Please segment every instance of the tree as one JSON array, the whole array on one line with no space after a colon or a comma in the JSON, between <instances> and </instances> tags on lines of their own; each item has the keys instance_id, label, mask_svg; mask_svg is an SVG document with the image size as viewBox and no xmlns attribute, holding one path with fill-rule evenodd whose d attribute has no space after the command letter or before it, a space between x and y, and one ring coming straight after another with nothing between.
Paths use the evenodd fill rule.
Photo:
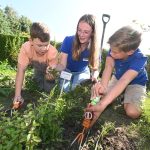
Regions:
<instances>
[{"instance_id":1,"label":"tree","mask_svg":"<svg viewBox=\"0 0 150 150\"><path fill-rule=\"evenodd\" d=\"M10 27L10 25L7 21L7 18L2 9L0 9L0 34L12 34Z\"/></svg>"},{"instance_id":2,"label":"tree","mask_svg":"<svg viewBox=\"0 0 150 150\"><path fill-rule=\"evenodd\" d=\"M31 20L24 16L19 17L17 13L12 7L6 6L3 11L0 7L0 33L2 34L19 35L17 34L25 35L29 35L29 30L32 22L31 21Z\"/></svg>"},{"instance_id":3,"label":"tree","mask_svg":"<svg viewBox=\"0 0 150 150\"><path fill-rule=\"evenodd\" d=\"M25 33L29 33L30 31L30 27L32 22L26 17L25 16L21 16L19 20L19 28L21 32Z\"/></svg>"},{"instance_id":4,"label":"tree","mask_svg":"<svg viewBox=\"0 0 150 150\"><path fill-rule=\"evenodd\" d=\"M150 25L143 23L140 22L136 20L133 20L132 22L137 25L142 29L142 31L146 32L150 32Z\"/></svg>"},{"instance_id":5,"label":"tree","mask_svg":"<svg viewBox=\"0 0 150 150\"><path fill-rule=\"evenodd\" d=\"M7 17L7 21L9 24L9 26L12 32L13 35L14 33L14 35L18 33L19 31L19 23L18 16L16 12L15 10L14 12L14 9L8 6L6 6L4 12L5 13Z\"/></svg>"}]
</instances>

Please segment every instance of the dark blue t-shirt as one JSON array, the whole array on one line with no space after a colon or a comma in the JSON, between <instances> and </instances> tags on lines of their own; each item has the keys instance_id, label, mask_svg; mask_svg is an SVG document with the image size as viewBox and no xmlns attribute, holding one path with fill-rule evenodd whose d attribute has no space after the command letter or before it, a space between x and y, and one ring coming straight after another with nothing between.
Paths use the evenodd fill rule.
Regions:
<instances>
[{"instance_id":1,"label":"dark blue t-shirt","mask_svg":"<svg viewBox=\"0 0 150 150\"><path fill-rule=\"evenodd\" d=\"M73 41L75 37L73 36L69 36L65 37L65 38L63 42L60 51L61 49L61 52L68 54L67 63L67 69L68 69L72 72L79 72L85 70L88 66L89 62L88 57L89 59L89 53L90 53L88 49L86 49L82 52L80 56L80 60L79 61L73 60L72 55Z\"/></svg>"},{"instance_id":2,"label":"dark blue t-shirt","mask_svg":"<svg viewBox=\"0 0 150 150\"><path fill-rule=\"evenodd\" d=\"M125 60L118 59L114 59L115 61L115 70L114 74L117 79L119 80L126 71L130 70L134 70L139 73L138 74L135 79L134 79L129 83L132 84L137 84L145 86L148 80L146 68L145 70L145 67L147 63L147 57L143 55L141 51L139 50L141 49L137 49L136 51ZM110 49L108 56L111 56L110 53L111 50Z\"/></svg>"}]
</instances>

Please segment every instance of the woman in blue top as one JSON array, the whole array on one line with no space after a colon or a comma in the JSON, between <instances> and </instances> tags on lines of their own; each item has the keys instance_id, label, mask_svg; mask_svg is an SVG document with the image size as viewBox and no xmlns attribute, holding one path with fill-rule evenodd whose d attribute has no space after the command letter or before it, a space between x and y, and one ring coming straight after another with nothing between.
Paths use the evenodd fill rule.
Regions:
<instances>
[{"instance_id":1,"label":"woman in blue top","mask_svg":"<svg viewBox=\"0 0 150 150\"><path fill-rule=\"evenodd\" d=\"M104 95L98 104L94 106L92 106L86 109L86 111L92 111L94 115L94 117L91 125L95 122L108 105L112 103L116 98L118 96L124 91L124 98L123 103L125 111L127 115L128 116L132 118L137 118L141 115L142 109L141 110L142 103L145 98L146 94L146 84L148 80L147 73L145 68L147 63L147 57L143 55L139 48L138 48L141 42L141 33L129 26L126 26L121 28L117 31L109 38L108 42L110 45L110 50L106 60L105 68L100 82L95 84L92 89L93 93L93 97L96 97L102 94ZM112 72L113 74L112 78L111 79ZM111 81L109 82L110 77Z\"/></svg>"},{"instance_id":2,"label":"woman in blue top","mask_svg":"<svg viewBox=\"0 0 150 150\"><path fill-rule=\"evenodd\" d=\"M73 36L66 36L64 40L61 47L61 51L59 64L57 65L56 70L60 71L64 70L69 72L73 75L70 81L66 80L64 86L63 85L64 92L67 92L74 89L78 85L84 80L92 78L92 80L97 80L97 78L99 74L98 70L99 68L99 49L97 45L96 24L95 18L94 16L90 14L85 14L87 15L84 15L80 18L78 23L77 26L76 34ZM61 87L62 86L63 78L60 82Z\"/></svg>"}]
</instances>

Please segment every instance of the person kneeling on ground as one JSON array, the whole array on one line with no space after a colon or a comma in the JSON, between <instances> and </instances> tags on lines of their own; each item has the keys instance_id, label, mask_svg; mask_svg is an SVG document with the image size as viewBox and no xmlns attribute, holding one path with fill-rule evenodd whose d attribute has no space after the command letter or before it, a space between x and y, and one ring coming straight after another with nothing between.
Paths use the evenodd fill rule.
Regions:
<instances>
[{"instance_id":1,"label":"person kneeling on ground","mask_svg":"<svg viewBox=\"0 0 150 150\"><path fill-rule=\"evenodd\" d=\"M141 42L141 33L138 31L129 26L126 26L121 28L117 31L109 38L108 43L110 44L110 48L106 61L105 67L103 72L101 81L95 84L91 89L92 97L96 97L102 95L104 95L103 96L99 102L95 106L91 106L86 108L85 111L92 111L94 115L91 127L94 123L109 104L111 104L123 91L124 93L124 100L123 102L125 111L127 115L128 116L134 119L139 117L140 116L142 111L141 110L142 103L145 98L146 94L146 84L148 80L147 73L145 68L147 61L147 57L143 55L140 49L138 48ZM109 82L111 75L112 75L111 81Z\"/></svg>"},{"instance_id":2,"label":"person kneeling on ground","mask_svg":"<svg viewBox=\"0 0 150 150\"><path fill-rule=\"evenodd\" d=\"M98 46L97 37L96 20L94 16L90 14L84 14L79 20L76 31L75 35L65 37L65 38L61 46L60 61L58 65L57 65L55 69L59 71L65 71L71 74L72 76L70 81L66 79L64 84L64 80L60 78L60 86L61 90L63 87L64 92L69 92L70 90L74 90L77 85L80 85L80 83L88 79L97 80L99 73L99 60L100 62L99 55L99 50Z\"/></svg>"},{"instance_id":3,"label":"person kneeling on ground","mask_svg":"<svg viewBox=\"0 0 150 150\"><path fill-rule=\"evenodd\" d=\"M46 70L48 66L52 67L52 66L57 64L57 56L58 52L57 51L50 43L50 35L48 27L44 24L42 23L37 22L33 23L30 29L30 37L29 41L25 42L21 47L20 52L18 56L18 61L16 78L15 87L15 91L14 102L17 101L23 101L23 99L21 95L21 91L25 74L26 69L29 64L34 67L34 80L38 83L40 90L43 90L47 92L50 92L51 89L54 85L54 79L53 75L49 74L46 74Z\"/></svg>"}]
</instances>

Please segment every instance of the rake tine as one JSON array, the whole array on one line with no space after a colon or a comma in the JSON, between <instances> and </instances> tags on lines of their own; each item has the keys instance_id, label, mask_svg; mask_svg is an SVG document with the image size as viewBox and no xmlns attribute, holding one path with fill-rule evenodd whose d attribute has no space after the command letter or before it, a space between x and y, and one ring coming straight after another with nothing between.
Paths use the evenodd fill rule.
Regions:
<instances>
[{"instance_id":1,"label":"rake tine","mask_svg":"<svg viewBox=\"0 0 150 150\"><path fill-rule=\"evenodd\" d=\"M79 137L80 137L81 133L80 132L72 142L70 145L71 148L72 146L72 145L76 142Z\"/></svg>"},{"instance_id":2,"label":"rake tine","mask_svg":"<svg viewBox=\"0 0 150 150\"><path fill-rule=\"evenodd\" d=\"M89 128L89 132L88 130L87 135L84 143L81 149L79 150L82 150L84 146L84 144L85 146L88 140L89 135L91 130Z\"/></svg>"},{"instance_id":3,"label":"rake tine","mask_svg":"<svg viewBox=\"0 0 150 150\"><path fill-rule=\"evenodd\" d=\"M82 133L80 142L79 146L79 150L83 149L82 148L82 144L84 136Z\"/></svg>"}]
</instances>

